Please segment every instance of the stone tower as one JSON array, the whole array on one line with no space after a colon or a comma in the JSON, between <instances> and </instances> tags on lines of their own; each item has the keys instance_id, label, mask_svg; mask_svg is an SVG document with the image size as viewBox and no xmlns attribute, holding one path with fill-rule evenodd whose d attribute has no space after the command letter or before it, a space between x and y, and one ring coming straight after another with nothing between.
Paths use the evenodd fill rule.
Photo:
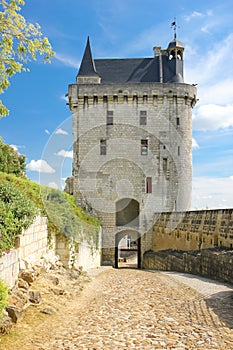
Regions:
<instances>
[{"instance_id":1,"label":"stone tower","mask_svg":"<svg viewBox=\"0 0 233 350\"><path fill-rule=\"evenodd\" d=\"M83 57L76 79L76 84L69 85L69 105L73 119L74 152L73 165L73 183L71 192L78 198L82 197L95 211L101 219L103 231L102 240L102 263L117 265L118 243L126 234L138 242L138 266L145 250L151 249L150 231L156 214L167 211L184 211L190 208L192 172L192 109L196 102L196 88L183 82L183 59L184 47L175 37L165 50L158 46L154 47L154 58L93 59L89 38L87 42Z\"/></svg>"}]
</instances>

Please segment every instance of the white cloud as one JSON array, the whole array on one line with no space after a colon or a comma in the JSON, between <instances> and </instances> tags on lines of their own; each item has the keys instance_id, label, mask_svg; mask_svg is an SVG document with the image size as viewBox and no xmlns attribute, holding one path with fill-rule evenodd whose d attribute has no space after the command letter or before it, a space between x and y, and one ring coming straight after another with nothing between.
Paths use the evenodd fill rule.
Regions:
<instances>
[{"instance_id":1,"label":"white cloud","mask_svg":"<svg viewBox=\"0 0 233 350\"><path fill-rule=\"evenodd\" d=\"M47 186L55 189L59 189L59 186L54 182L49 182L47 185Z\"/></svg>"},{"instance_id":2,"label":"white cloud","mask_svg":"<svg viewBox=\"0 0 233 350\"><path fill-rule=\"evenodd\" d=\"M67 158L73 158L73 151L69 151L61 150L59 152L55 153L56 155L61 156Z\"/></svg>"},{"instance_id":3,"label":"white cloud","mask_svg":"<svg viewBox=\"0 0 233 350\"><path fill-rule=\"evenodd\" d=\"M10 147L11 147L17 152L19 153L17 154L21 154L19 152L19 149L23 149L26 147L22 145L17 145L11 144Z\"/></svg>"},{"instance_id":4,"label":"white cloud","mask_svg":"<svg viewBox=\"0 0 233 350\"><path fill-rule=\"evenodd\" d=\"M208 48L208 51L202 51L200 55L200 50L195 45L193 48L189 42L189 59L187 62L187 69L185 73L186 78L185 80L190 83L198 83L197 93L200 98L194 110L194 117L193 128L197 130L216 130L222 128L226 128L233 125L233 88L233 64L232 66L233 55L232 49L233 43L233 32L226 37Z\"/></svg>"},{"instance_id":5,"label":"white cloud","mask_svg":"<svg viewBox=\"0 0 233 350\"><path fill-rule=\"evenodd\" d=\"M68 102L68 97L65 93L65 95L61 95L60 98L62 100L66 102Z\"/></svg>"},{"instance_id":6,"label":"white cloud","mask_svg":"<svg viewBox=\"0 0 233 350\"><path fill-rule=\"evenodd\" d=\"M31 171L35 171L41 173L51 173L49 174L55 173L55 170L44 160L31 160L29 164L27 164L27 170Z\"/></svg>"},{"instance_id":7,"label":"white cloud","mask_svg":"<svg viewBox=\"0 0 233 350\"><path fill-rule=\"evenodd\" d=\"M204 17L204 14L200 12L196 11L193 11L191 15L187 15L184 17L187 22L188 22L193 19L196 18Z\"/></svg>"},{"instance_id":8,"label":"white cloud","mask_svg":"<svg viewBox=\"0 0 233 350\"><path fill-rule=\"evenodd\" d=\"M45 129L45 133L48 135L50 135L50 134L49 130Z\"/></svg>"},{"instance_id":9,"label":"white cloud","mask_svg":"<svg viewBox=\"0 0 233 350\"><path fill-rule=\"evenodd\" d=\"M222 105L225 104L231 104L233 100L233 88L232 90L233 82L233 78L225 78L227 79L218 80L214 83L213 83L208 86L202 86L200 88L201 104L208 104L213 103Z\"/></svg>"},{"instance_id":10,"label":"white cloud","mask_svg":"<svg viewBox=\"0 0 233 350\"><path fill-rule=\"evenodd\" d=\"M17 153L18 151L18 146L13 144L11 144L10 147L12 147Z\"/></svg>"},{"instance_id":11,"label":"white cloud","mask_svg":"<svg viewBox=\"0 0 233 350\"><path fill-rule=\"evenodd\" d=\"M55 55L55 59L56 59L60 62L67 66L75 68L78 68L80 64L80 62L72 57L66 56L68 55L60 54L56 53Z\"/></svg>"},{"instance_id":12,"label":"white cloud","mask_svg":"<svg viewBox=\"0 0 233 350\"><path fill-rule=\"evenodd\" d=\"M195 149L199 149L200 148L197 142L193 137L192 140L192 148Z\"/></svg>"},{"instance_id":13,"label":"white cloud","mask_svg":"<svg viewBox=\"0 0 233 350\"><path fill-rule=\"evenodd\" d=\"M223 178L201 177L193 177L193 192L192 209L202 209L208 207L209 209L222 208L233 208L233 188L232 184L233 176Z\"/></svg>"},{"instance_id":14,"label":"white cloud","mask_svg":"<svg viewBox=\"0 0 233 350\"><path fill-rule=\"evenodd\" d=\"M190 81L190 83L197 83L201 85L211 86L212 82L215 84L219 83L224 80L229 78L229 76L232 76L233 71L233 67L232 63L233 55L232 49L233 43L233 32L227 36L227 37L220 41L216 43L205 52L198 49L194 47L194 52L199 53L199 55L195 54L196 55L189 54L186 66L186 81Z\"/></svg>"},{"instance_id":15,"label":"white cloud","mask_svg":"<svg viewBox=\"0 0 233 350\"><path fill-rule=\"evenodd\" d=\"M57 129L55 132L55 134L60 135L68 135L68 132L64 130L61 128Z\"/></svg>"},{"instance_id":16,"label":"white cloud","mask_svg":"<svg viewBox=\"0 0 233 350\"><path fill-rule=\"evenodd\" d=\"M227 128L231 126L233 126L233 104L229 105L224 105L224 106L213 104L209 104L207 105L203 105L196 109L194 115L193 124L193 128L196 130L214 130L222 128Z\"/></svg>"}]
</instances>

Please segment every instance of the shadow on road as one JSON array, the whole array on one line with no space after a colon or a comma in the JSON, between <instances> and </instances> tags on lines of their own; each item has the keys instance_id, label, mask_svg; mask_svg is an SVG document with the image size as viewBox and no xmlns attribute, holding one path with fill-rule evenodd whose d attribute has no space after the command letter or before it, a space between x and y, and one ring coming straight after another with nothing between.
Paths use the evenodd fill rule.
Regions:
<instances>
[{"instance_id":1,"label":"shadow on road","mask_svg":"<svg viewBox=\"0 0 233 350\"><path fill-rule=\"evenodd\" d=\"M206 305L213 310L215 314L219 317L220 321L224 323L225 326L232 329L233 327L233 292L230 292L225 291L217 293L216 293L212 295L208 298L205 298Z\"/></svg>"}]
</instances>

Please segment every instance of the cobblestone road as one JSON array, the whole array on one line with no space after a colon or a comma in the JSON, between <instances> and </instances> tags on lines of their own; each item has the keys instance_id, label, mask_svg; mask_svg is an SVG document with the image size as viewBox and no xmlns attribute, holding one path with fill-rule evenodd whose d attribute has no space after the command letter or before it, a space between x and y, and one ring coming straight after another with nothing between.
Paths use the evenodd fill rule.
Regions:
<instances>
[{"instance_id":1,"label":"cobblestone road","mask_svg":"<svg viewBox=\"0 0 233 350\"><path fill-rule=\"evenodd\" d=\"M223 326L220 318L215 314L213 310L208 308L203 298L193 290L182 284L178 284L172 279L159 273L125 269L110 270L96 280L92 288L95 284L95 293L91 296L83 314L83 311L80 316L78 310L72 310L72 318L76 317L75 322L65 327L64 331L48 342L44 348L51 349L148 349L233 349L233 330Z\"/></svg>"},{"instance_id":2,"label":"cobblestone road","mask_svg":"<svg viewBox=\"0 0 233 350\"><path fill-rule=\"evenodd\" d=\"M68 350L77 349L107 350L140 349L174 349L179 350L188 349L203 350L222 349L233 349L233 323L231 318L222 318L219 302L222 306L223 295L210 305L203 295L199 294L193 289L175 280L173 276L161 273L128 269L108 269L95 277L85 288L78 300L67 308L62 320L55 329L52 323L48 326L51 331L45 340L42 336L32 338L30 344L25 344L24 349ZM233 299L227 290L228 307L232 307Z\"/></svg>"}]
</instances>

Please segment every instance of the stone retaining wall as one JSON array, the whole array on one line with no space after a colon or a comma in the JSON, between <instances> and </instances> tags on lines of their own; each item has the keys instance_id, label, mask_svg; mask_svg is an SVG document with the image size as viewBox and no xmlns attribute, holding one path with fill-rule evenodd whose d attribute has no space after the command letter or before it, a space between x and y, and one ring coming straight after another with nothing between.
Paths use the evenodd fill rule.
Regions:
<instances>
[{"instance_id":1,"label":"stone retaining wall","mask_svg":"<svg viewBox=\"0 0 233 350\"><path fill-rule=\"evenodd\" d=\"M81 268L86 271L87 269L99 267L101 263L101 230L99 233L99 240L97 245L93 242L88 242L84 239L79 244L75 244L72 240L64 236L58 235L56 237L56 253L65 267L70 268L74 267L77 268Z\"/></svg>"},{"instance_id":2,"label":"stone retaining wall","mask_svg":"<svg viewBox=\"0 0 233 350\"><path fill-rule=\"evenodd\" d=\"M21 235L17 236L16 241L16 245L15 249L10 251L9 254L3 255L0 259L0 278L8 285L12 287L17 279L20 268L22 268L25 261L32 264L36 263L46 253L48 244L47 219L48 218L39 216L35 218L34 222L28 229L23 231Z\"/></svg>"},{"instance_id":3,"label":"stone retaining wall","mask_svg":"<svg viewBox=\"0 0 233 350\"><path fill-rule=\"evenodd\" d=\"M172 271L183 272L207 277L219 280L228 282L233 283L233 250L227 249L219 249L214 248L210 249L206 249L199 251L185 251L166 250L155 252L149 251L144 254L143 263L143 268L153 270Z\"/></svg>"}]
</instances>

